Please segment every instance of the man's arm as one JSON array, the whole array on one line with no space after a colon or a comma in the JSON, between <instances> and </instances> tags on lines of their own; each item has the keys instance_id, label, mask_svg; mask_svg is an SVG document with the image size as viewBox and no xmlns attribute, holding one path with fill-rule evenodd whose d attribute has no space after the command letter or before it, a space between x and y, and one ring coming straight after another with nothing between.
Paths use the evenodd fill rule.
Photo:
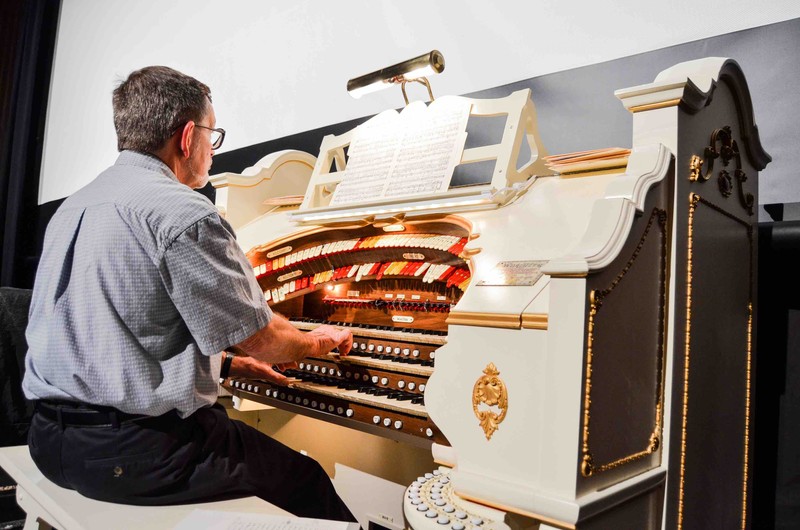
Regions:
<instances>
[{"instance_id":1,"label":"man's arm","mask_svg":"<svg viewBox=\"0 0 800 530\"><path fill-rule=\"evenodd\" d=\"M265 326L248 338L231 348L232 350L252 357L259 361L271 364L289 363L296 362L306 357L324 357L336 347L340 354L345 355L351 350L353 338L350 331L337 328L327 325L322 325L309 332L305 333L298 330L286 319L278 314L274 314L272 320Z\"/></svg>"},{"instance_id":2,"label":"man's arm","mask_svg":"<svg viewBox=\"0 0 800 530\"><path fill-rule=\"evenodd\" d=\"M258 360L252 357L245 355L232 356L232 354L226 353L232 357L227 377L265 380L283 386L290 384L292 380L274 369L273 365ZM283 363L275 366L279 369L283 370L297 367L297 363Z\"/></svg>"}]
</instances>

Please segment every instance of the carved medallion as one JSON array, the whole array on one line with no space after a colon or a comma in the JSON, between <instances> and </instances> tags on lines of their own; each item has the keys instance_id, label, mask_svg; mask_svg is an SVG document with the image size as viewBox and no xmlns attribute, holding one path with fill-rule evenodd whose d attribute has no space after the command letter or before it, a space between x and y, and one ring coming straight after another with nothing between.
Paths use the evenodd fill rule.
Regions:
<instances>
[{"instance_id":1,"label":"carved medallion","mask_svg":"<svg viewBox=\"0 0 800 530\"><path fill-rule=\"evenodd\" d=\"M485 434L487 441L491 438L501 422L505 419L508 407L508 399L506 387L502 380L498 377L500 373L492 362L483 371L484 375L477 380L473 388L473 410Z\"/></svg>"},{"instance_id":2,"label":"carved medallion","mask_svg":"<svg viewBox=\"0 0 800 530\"><path fill-rule=\"evenodd\" d=\"M741 156L730 126L724 126L712 132L709 144L704 150L703 159L697 155L692 156L689 163L689 181L702 183L709 180L713 172L715 160L719 159L724 167L728 167L733 160L735 165L732 177L729 171L725 169L720 170L717 182L722 196L727 198L732 195L734 187L734 178L741 206L752 216L754 212L754 194L745 191L744 184L748 177L743 169ZM705 172L701 169L706 166Z\"/></svg>"}]
</instances>

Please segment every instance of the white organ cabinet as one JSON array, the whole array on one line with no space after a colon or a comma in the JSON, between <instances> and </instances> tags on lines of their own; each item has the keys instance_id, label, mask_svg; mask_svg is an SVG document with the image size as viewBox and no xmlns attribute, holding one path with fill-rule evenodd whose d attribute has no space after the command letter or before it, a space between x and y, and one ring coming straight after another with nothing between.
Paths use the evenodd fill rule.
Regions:
<instances>
[{"instance_id":1,"label":"white organ cabinet","mask_svg":"<svg viewBox=\"0 0 800 530\"><path fill-rule=\"evenodd\" d=\"M409 526L437 528L544 526L559 528L747 528L750 498L757 223L758 172L771 160L760 144L745 78L735 61L709 58L676 65L658 75L653 83L617 91L616 95L632 114L634 133L629 157L584 160L555 172L545 166L529 91L520 91L498 101L447 97L432 103L429 110L453 101L469 106L469 117L504 116L505 124L499 142L460 151L459 167L489 162L486 178L470 185L398 197L379 195L338 203L330 199L347 174L349 148L357 132L325 137L318 157L291 151L271 155L243 173L212 176L219 206L227 212L272 307L306 330L325 322L351 327L357 344L351 356L307 361L290 374L300 380L289 389L257 381L225 381L235 395L412 445L430 447L448 481L433 488L436 477L414 482L403 499Z\"/></svg>"}]
</instances>

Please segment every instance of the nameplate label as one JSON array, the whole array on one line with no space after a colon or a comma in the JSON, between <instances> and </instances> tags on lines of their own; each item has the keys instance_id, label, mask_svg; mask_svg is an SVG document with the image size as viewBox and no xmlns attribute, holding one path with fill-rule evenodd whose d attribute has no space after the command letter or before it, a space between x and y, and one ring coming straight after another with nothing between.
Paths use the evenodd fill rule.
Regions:
<instances>
[{"instance_id":1,"label":"nameplate label","mask_svg":"<svg viewBox=\"0 0 800 530\"><path fill-rule=\"evenodd\" d=\"M277 278L278 282L282 282L302 276L303 273L302 270L298 270L282 275Z\"/></svg>"},{"instance_id":2,"label":"nameplate label","mask_svg":"<svg viewBox=\"0 0 800 530\"><path fill-rule=\"evenodd\" d=\"M279 256L286 254L292 251L292 247L290 246L287 246L271 251L267 253L267 258L272 259Z\"/></svg>"},{"instance_id":3,"label":"nameplate label","mask_svg":"<svg viewBox=\"0 0 800 530\"><path fill-rule=\"evenodd\" d=\"M503 261L496 264L477 284L479 286L531 286L535 284L543 274L540 269L549 261Z\"/></svg>"}]
</instances>

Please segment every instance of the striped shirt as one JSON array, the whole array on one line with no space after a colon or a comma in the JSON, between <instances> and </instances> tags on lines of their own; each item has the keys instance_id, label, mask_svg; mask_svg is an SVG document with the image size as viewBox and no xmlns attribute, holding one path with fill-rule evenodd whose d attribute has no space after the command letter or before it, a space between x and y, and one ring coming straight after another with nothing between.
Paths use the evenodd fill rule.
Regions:
<instances>
[{"instance_id":1,"label":"striped shirt","mask_svg":"<svg viewBox=\"0 0 800 530\"><path fill-rule=\"evenodd\" d=\"M269 323L272 314L255 279L250 264L235 240L234 232L209 200L179 182L169 168L154 156L124 150L113 165L85 187L66 199L49 223L35 282L26 337L29 344L23 388L28 399L61 399L108 406L130 413L158 415L174 409L183 417L217 400L220 351L245 339Z\"/></svg>"}]
</instances>

